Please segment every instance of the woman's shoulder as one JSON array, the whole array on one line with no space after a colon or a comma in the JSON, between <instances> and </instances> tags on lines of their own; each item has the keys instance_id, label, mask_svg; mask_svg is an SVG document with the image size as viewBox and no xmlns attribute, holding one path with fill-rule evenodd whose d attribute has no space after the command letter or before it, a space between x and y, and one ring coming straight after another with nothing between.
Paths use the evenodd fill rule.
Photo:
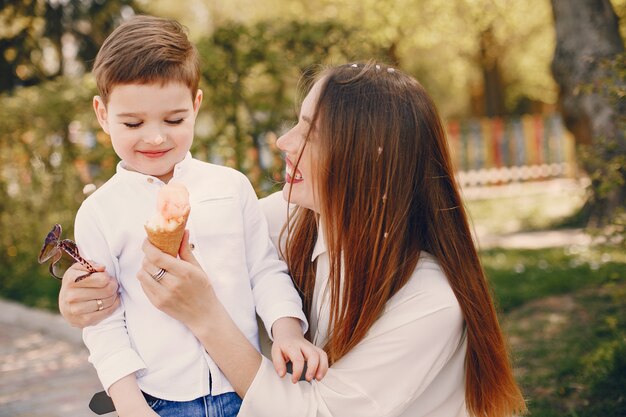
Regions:
<instances>
[{"instance_id":1,"label":"woman's shoulder","mask_svg":"<svg viewBox=\"0 0 626 417\"><path fill-rule=\"evenodd\" d=\"M460 313L460 306L446 275L437 259L429 253L423 251L411 276L407 282L388 302L386 310L390 310L407 303L413 305L421 310L438 310L442 309L449 310L455 314Z\"/></svg>"},{"instance_id":2,"label":"woman's shoulder","mask_svg":"<svg viewBox=\"0 0 626 417\"><path fill-rule=\"evenodd\" d=\"M269 234L275 246L278 247L278 238L283 227L287 220L288 212L288 204L284 199L280 190L266 197L260 199L259 201L267 221Z\"/></svg>"},{"instance_id":3,"label":"woman's shoulder","mask_svg":"<svg viewBox=\"0 0 626 417\"><path fill-rule=\"evenodd\" d=\"M282 195L282 191L278 191L260 199L258 199L264 211L269 212L274 212L278 210L281 211L286 211L288 205Z\"/></svg>"}]
</instances>

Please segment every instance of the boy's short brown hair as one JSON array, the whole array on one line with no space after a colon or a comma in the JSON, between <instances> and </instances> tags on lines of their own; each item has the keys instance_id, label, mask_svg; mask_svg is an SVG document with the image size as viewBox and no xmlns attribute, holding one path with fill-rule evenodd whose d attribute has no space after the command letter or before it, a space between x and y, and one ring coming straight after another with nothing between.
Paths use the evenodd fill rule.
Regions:
<instances>
[{"instance_id":1,"label":"boy's short brown hair","mask_svg":"<svg viewBox=\"0 0 626 417\"><path fill-rule=\"evenodd\" d=\"M198 52L187 36L185 28L174 20L142 15L138 15L121 24L107 37L97 55L93 69L99 92L105 104L113 87L119 84L137 83L142 84L157 82L164 84L172 81L181 82L189 87L193 98L197 92L200 74L200 69Z\"/></svg>"}]
</instances>

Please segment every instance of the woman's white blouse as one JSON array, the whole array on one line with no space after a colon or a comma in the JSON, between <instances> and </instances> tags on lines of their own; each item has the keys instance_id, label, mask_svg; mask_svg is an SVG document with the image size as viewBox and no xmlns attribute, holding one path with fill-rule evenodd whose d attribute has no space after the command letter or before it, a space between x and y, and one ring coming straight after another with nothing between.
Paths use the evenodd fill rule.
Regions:
<instances>
[{"instance_id":1,"label":"woman's white blouse","mask_svg":"<svg viewBox=\"0 0 626 417\"><path fill-rule=\"evenodd\" d=\"M463 318L459 305L441 268L432 256L424 254L407 284L388 301L383 314L374 324L361 342L332 366L321 381L291 383L289 378L278 378L270 360L265 358L243 401L239 417L347 416L370 417L400 416L405 417L467 417L464 388L466 343ZM310 324L316 345L322 346L327 336L328 308L325 291L329 267L324 238L320 235L311 260L317 259L317 279L312 308L320 314ZM267 217L271 236L275 243L286 218L287 205L278 193L261 201Z\"/></svg>"}]
</instances>

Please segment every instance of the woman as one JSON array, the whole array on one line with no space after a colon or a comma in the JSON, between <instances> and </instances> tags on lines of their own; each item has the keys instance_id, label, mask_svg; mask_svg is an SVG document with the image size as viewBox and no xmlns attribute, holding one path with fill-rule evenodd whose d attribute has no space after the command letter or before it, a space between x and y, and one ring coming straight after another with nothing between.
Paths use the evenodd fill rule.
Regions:
<instances>
[{"instance_id":1,"label":"woman","mask_svg":"<svg viewBox=\"0 0 626 417\"><path fill-rule=\"evenodd\" d=\"M488 286L477 255L453 173L442 125L432 100L418 82L399 71L376 63L345 65L322 72L303 101L297 125L278 140L277 145L286 154L287 169L283 200L272 195L263 202L273 236L286 221L279 245L301 295L310 323L310 339L326 351L331 366L323 380L295 383L277 377L269 360L262 357L235 327L211 288L211 278L202 273L185 241L178 260L163 254L147 242L144 246L146 258L138 277L149 299L162 310L186 324L198 338L244 400L239 416L507 416L525 411L525 403L514 380ZM60 297L61 310L70 322L86 324L86 314L70 313L73 304L78 312L87 312L86 303L113 293L94 289L87 293L65 285ZM169 272L157 283L150 276L161 267ZM285 200L295 205L286 219L288 210Z\"/></svg>"}]
</instances>

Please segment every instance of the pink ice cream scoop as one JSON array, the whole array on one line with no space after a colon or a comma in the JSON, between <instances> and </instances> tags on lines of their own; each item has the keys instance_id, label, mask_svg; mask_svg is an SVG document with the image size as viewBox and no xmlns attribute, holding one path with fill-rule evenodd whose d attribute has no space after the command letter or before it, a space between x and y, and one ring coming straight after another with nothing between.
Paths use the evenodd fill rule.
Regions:
<instances>
[{"instance_id":1,"label":"pink ice cream scoop","mask_svg":"<svg viewBox=\"0 0 626 417\"><path fill-rule=\"evenodd\" d=\"M186 224L190 211L189 194L185 186L178 183L169 183L161 188L157 197L157 213L143 225L147 233L149 241L164 252L173 256L177 255L183 237Z\"/></svg>"},{"instance_id":2,"label":"pink ice cream scoop","mask_svg":"<svg viewBox=\"0 0 626 417\"><path fill-rule=\"evenodd\" d=\"M186 216L189 212L190 208L189 201L189 194L185 186L179 183L170 183L162 187L159 192L157 198L157 214L161 216L162 224L168 224L172 219L180 223L182 217Z\"/></svg>"}]
</instances>

